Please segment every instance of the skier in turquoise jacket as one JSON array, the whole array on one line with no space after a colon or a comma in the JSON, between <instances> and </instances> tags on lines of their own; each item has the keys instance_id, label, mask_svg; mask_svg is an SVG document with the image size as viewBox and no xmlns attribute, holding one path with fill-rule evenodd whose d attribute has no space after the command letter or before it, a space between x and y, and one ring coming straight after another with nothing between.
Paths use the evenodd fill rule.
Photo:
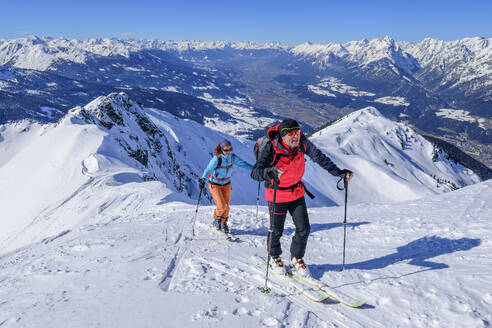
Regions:
<instances>
[{"instance_id":1,"label":"skier in turquoise jacket","mask_svg":"<svg viewBox=\"0 0 492 328\"><path fill-rule=\"evenodd\" d=\"M214 211L213 215L214 219L214 225L217 230L222 231L227 234L229 233L229 228L227 224L229 215L229 210L231 186L231 177L233 169L233 164L250 171L253 166L243 160L238 156L232 153L232 145L226 138L220 143L218 144L215 150L215 155L210 161L199 180L199 185L200 189L204 188L206 179L209 184L209 189L213 197L217 207Z\"/></svg>"}]
</instances>

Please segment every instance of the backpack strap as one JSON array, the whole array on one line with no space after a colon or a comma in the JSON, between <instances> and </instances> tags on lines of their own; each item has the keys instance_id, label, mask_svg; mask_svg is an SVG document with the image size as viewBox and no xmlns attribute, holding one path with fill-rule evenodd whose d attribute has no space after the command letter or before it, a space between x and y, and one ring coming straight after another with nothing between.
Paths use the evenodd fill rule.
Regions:
<instances>
[{"instance_id":1,"label":"backpack strap","mask_svg":"<svg viewBox=\"0 0 492 328\"><path fill-rule=\"evenodd\" d=\"M218 156L218 161L217 165L214 170L220 167L221 167L222 159L222 157L220 156Z\"/></svg>"},{"instance_id":2,"label":"backpack strap","mask_svg":"<svg viewBox=\"0 0 492 328\"><path fill-rule=\"evenodd\" d=\"M210 172L209 178L213 178L213 179L221 181L222 180L228 180L227 176L231 167L234 165L234 159L235 155L233 154L231 154L232 158L231 159L232 163L229 165L222 166L222 158L221 156L217 156L218 158L218 163L217 165L211 173ZM227 178L218 178L213 176L214 171L219 168L227 168L226 177Z\"/></svg>"},{"instance_id":3,"label":"backpack strap","mask_svg":"<svg viewBox=\"0 0 492 328\"><path fill-rule=\"evenodd\" d=\"M297 183L293 185L286 187L277 187L278 190L289 190L292 192L294 192L295 188L300 185L303 187L307 195L312 199L316 198L315 197L315 195L308 190L304 182L302 180ZM269 181L265 182L265 187L271 189L275 188L274 187Z\"/></svg>"}]
</instances>

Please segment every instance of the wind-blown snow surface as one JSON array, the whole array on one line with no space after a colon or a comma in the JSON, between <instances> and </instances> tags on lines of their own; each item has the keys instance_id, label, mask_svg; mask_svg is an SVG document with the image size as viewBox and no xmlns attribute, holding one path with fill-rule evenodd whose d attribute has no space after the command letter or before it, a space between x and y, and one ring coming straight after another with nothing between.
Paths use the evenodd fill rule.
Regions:
<instances>
[{"instance_id":1,"label":"wind-blown snow surface","mask_svg":"<svg viewBox=\"0 0 492 328\"><path fill-rule=\"evenodd\" d=\"M349 225L347 251L347 270L342 274L337 271L341 258L343 207L319 207L328 204L343 204L343 193L334 189L335 179L308 161L306 181L318 197L309 211L312 231L306 257L314 276L340 291L367 301L370 305L361 310L351 310L335 304L314 304L272 280L273 293L266 297L256 289L263 284L264 271L254 269L248 258L252 255L265 256L268 211L262 205L256 218L256 184L245 170L234 170L230 227L242 242L234 244L220 241L208 231L213 209L207 194L203 195L197 218L195 239L189 241L198 193L196 182L210 158L213 147L225 136L191 121L179 119L167 113L139 107L124 94L110 94L81 107L73 108L59 123L42 125L25 121L0 127L0 205L2 209L0 237L0 327L64 327L69 321L71 327L240 326L374 327L393 326L450 326L459 319L467 328L489 324L492 299L490 284L491 245L485 237L490 229L492 183L488 181L442 195L436 194L452 187L426 177L430 171L442 180L466 178L467 171L438 156L434 163L432 148L410 129L385 119L373 107L354 113L315 135L312 140L331 156L339 166L353 169L356 173L349 187ZM230 138L236 154L252 163L251 146ZM289 218L283 242L287 251L293 226ZM387 202L423 197L427 199L393 204Z\"/></svg>"},{"instance_id":2,"label":"wind-blown snow surface","mask_svg":"<svg viewBox=\"0 0 492 328\"><path fill-rule=\"evenodd\" d=\"M5 327L66 327L107 327L283 327L485 327L491 323L492 292L492 244L487 237L492 227L491 216L492 181L487 181L454 192L396 205L367 205L349 206L347 257L346 271L339 272L341 257L343 207L309 209L312 227L306 258L314 276L338 291L369 302L364 309L350 309L338 304L315 304L280 284L271 276L272 293L264 295L257 289L264 284L264 272L255 269L247 258L252 255L264 255L267 230L267 209L263 206L256 221L254 206L233 206L231 216L232 232L241 238L241 243L227 243L216 239L207 229L213 208L209 206L200 207L195 239L189 242L183 237L190 236L194 206L176 202L160 203L155 182L127 183L118 191L143 202L113 204L115 211L81 223L78 228L4 255L0 259L0 326ZM295 230L289 219L285 233L289 236ZM288 249L289 237L283 237L284 249Z\"/></svg>"}]
</instances>

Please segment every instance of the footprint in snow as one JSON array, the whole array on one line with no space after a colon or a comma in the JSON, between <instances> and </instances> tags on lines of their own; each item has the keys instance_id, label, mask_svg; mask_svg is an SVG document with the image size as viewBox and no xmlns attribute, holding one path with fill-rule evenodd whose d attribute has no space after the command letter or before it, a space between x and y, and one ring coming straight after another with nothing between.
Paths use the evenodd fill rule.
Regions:
<instances>
[{"instance_id":1,"label":"footprint in snow","mask_svg":"<svg viewBox=\"0 0 492 328\"><path fill-rule=\"evenodd\" d=\"M266 326L270 327L277 326L279 324L278 320L272 317L268 317L263 320L263 324Z\"/></svg>"}]
</instances>

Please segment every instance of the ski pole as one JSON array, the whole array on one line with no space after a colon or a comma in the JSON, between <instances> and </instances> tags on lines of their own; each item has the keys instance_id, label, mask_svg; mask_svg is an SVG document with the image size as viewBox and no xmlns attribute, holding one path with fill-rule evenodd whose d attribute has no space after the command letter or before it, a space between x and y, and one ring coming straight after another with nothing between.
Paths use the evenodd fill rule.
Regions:
<instances>
[{"instance_id":1,"label":"ski pole","mask_svg":"<svg viewBox=\"0 0 492 328\"><path fill-rule=\"evenodd\" d=\"M278 185L278 180L274 180L274 189L273 202L270 211L270 223L268 239L267 250L267 258L266 269L265 286L260 291L266 294L270 292L271 290L267 285L268 281L269 265L270 261L271 241L272 243L273 226L274 212L276 200L276 196Z\"/></svg>"},{"instance_id":2,"label":"ski pole","mask_svg":"<svg viewBox=\"0 0 492 328\"><path fill-rule=\"evenodd\" d=\"M258 216L259 206L260 192L261 182L258 182L258 187L257 200L255 201L257 201L256 205L257 203L256 214L256 221L258 221Z\"/></svg>"},{"instance_id":3,"label":"ski pole","mask_svg":"<svg viewBox=\"0 0 492 328\"><path fill-rule=\"evenodd\" d=\"M345 199L344 218L344 230L343 249L343 258L341 271L345 270L344 269L345 263L345 257L346 241L346 237L347 217L347 208L348 188L348 183L347 176L345 176L344 179Z\"/></svg>"},{"instance_id":4,"label":"ski pole","mask_svg":"<svg viewBox=\"0 0 492 328\"><path fill-rule=\"evenodd\" d=\"M200 188L199 196L197 202L195 213L195 214L192 225L192 238L193 240L195 235L194 228L197 217L199 205L202 193L203 188Z\"/></svg>"}]
</instances>

